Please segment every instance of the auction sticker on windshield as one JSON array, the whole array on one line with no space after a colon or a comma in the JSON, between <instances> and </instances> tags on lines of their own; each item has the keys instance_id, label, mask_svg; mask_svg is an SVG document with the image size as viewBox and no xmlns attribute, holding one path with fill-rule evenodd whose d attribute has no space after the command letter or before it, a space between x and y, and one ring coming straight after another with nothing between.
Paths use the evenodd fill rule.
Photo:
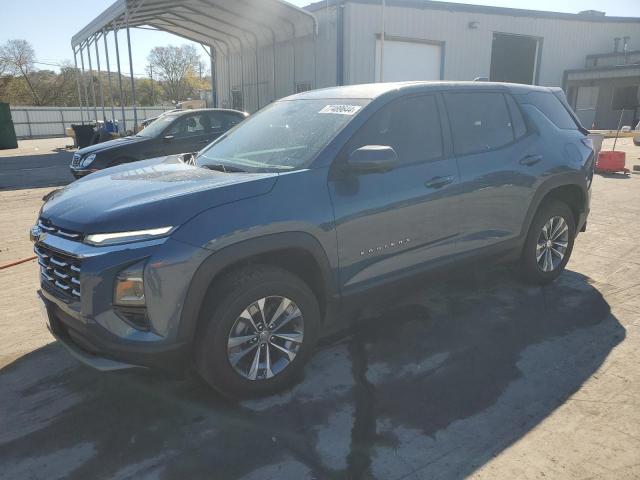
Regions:
<instances>
[{"instance_id":1,"label":"auction sticker on windshield","mask_svg":"<svg viewBox=\"0 0 640 480\"><path fill-rule=\"evenodd\" d=\"M356 105L327 105L321 109L318 113L327 113L347 115L353 115L363 107Z\"/></svg>"}]
</instances>

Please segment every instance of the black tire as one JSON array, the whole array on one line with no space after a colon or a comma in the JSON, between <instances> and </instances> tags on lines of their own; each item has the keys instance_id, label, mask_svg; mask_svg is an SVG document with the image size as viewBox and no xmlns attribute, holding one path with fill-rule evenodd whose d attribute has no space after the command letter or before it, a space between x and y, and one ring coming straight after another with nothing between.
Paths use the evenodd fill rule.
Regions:
<instances>
[{"instance_id":1,"label":"black tire","mask_svg":"<svg viewBox=\"0 0 640 480\"><path fill-rule=\"evenodd\" d=\"M317 340L321 321L320 311L316 297L308 286L300 278L285 270L277 267L264 265L254 265L233 272L214 284L204 304L195 355L196 370L209 385L224 395L233 398L246 398L267 395L287 387L301 377L304 365L310 356ZM303 340L294 359L281 371L270 378L260 378L253 380L244 377L234 369L228 357L227 344L231 331L242 312L261 298L280 296L291 300L298 306L303 318ZM266 350L271 347L267 343Z\"/></svg>"},{"instance_id":2,"label":"black tire","mask_svg":"<svg viewBox=\"0 0 640 480\"><path fill-rule=\"evenodd\" d=\"M559 200L553 199L542 202L536 213L529 230L521 255L520 264L521 276L525 282L538 285L548 284L554 280L561 274L570 258L572 251L576 234L575 219L573 213L567 204ZM550 271L544 271L538 262L537 255L537 250L538 242L541 237L543 227L554 217L561 217L565 221L568 228L567 245L563 259Z\"/></svg>"}]
</instances>

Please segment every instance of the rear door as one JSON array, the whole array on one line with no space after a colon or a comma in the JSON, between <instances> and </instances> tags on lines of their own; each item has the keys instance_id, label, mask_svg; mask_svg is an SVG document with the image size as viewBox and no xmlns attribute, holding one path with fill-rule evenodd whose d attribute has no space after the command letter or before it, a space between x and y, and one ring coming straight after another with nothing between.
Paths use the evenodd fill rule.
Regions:
<instances>
[{"instance_id":1,"label":"rear door","mask_svg":"<svg viewBox=\"0 0 640 480\"><path fill-rule=\"evenodd\" d=\"M208 115L210 119L210 127L207 133L207 137L208 143L216 139L221 135L233 127L241 122L244 118L237 114L231 112L219 111L209 111Z\"/></svg>"},{"instance_id":2,"label":"rear door","mask_svg":"<svg viewBox=\"0 0 640 480\"><path fill-rule=\"evenodd\" d=\"M459 223L461 234L459 244L460 251L468 251L489 246L512 239L519 235L535 188L538 169L542 157L536 136L528 132L522 115L513 97L500 91L463 91L444 94L451 125L454 152L457 158L460 172L460 196Z\"/></svg>"},{"instance_id":3,"label":"rear door","mask_svg":"<svg viewBox=\"0 0 640 480\"><path fill-rule=\"evenodd\" d=\"M455 248L457 228L452 200L458 180L457 166L450 153L448 130L442 128L441 113L444 108L437 95L420 95L397 99L382 107L357 131L336 160L329 183L336 223L342 291L348 293L421 267L425 262L453 253ZM390 172L357 175L340 172L339 166L355 150L366 145L384 145L393 147L399 158L399 165Z\"/></svg>"}]
</instances>

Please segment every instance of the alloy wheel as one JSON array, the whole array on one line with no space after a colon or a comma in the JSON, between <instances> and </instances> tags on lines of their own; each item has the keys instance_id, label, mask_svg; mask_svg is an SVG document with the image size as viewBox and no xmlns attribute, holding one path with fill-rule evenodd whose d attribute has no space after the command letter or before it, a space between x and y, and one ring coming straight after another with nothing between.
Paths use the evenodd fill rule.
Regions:
<instances>
[{"instance_id":1,"label":"alloy wheel","mask_svg":"<svg viewBox=\"0 0 640 480\"><path fill-rule=\"evenodd\" d=\"M553 216L543 226L538 238L536 248L536 260L539 267L542 271L547 273L555 270L562 262L567 252L569 237L569 229L566 220L560 216Z\"/></svg>"},{"instance_id":2,"label":"alloy wheel","mask_svg":"<svg viewBox=\"0 0 640 480\"><path fill-rule=\"evenodd\" d=\"M259 299L245 308L235 321L229 333L227 344L227 358L234 370L244 378L252 381L269 379L285 370L295 359L302 345L304 334L304 320L301 310L292 300L281 296L270 296Z\"/></svg>"}]
</instances>

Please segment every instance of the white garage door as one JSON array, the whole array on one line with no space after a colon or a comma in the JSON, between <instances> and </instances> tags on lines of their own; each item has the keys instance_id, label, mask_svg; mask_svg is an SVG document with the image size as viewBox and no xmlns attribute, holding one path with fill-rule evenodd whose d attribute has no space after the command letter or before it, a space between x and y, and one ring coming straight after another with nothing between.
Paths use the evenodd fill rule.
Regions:
<instances>
[{"instance_id":1,"label":"white garage door","mask_svg":"<svg viewBox=\"0 0 640 480\"><path fill-rule=\"evenodd\" d=\"M396 81L427 80L441 80L441 45L404 41L390 40L386 39L384 43L384 64L383 81L389 82ZM375 81L380 82L380 67L381 43L379 38L376 42Z\"/></svg>"}]
</instances>

